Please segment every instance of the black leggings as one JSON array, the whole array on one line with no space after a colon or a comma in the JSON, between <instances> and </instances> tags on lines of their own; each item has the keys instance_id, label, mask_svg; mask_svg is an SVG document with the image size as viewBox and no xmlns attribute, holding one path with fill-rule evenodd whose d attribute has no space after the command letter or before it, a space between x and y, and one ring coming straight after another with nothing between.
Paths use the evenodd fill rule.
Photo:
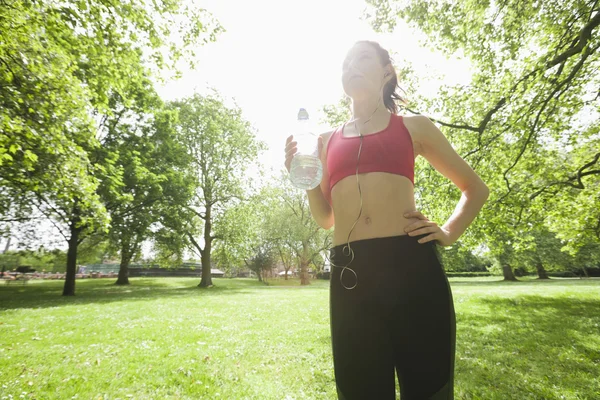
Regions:
<instances>
[{"instance_id":1,"label":"black leggings","mask_svg":"<svg viewBox=\"0 0 600 400\"><path fill-rule=\"evenodd\" d=\"M456 324L451 288L440 260L436 242L417 243L417 240L429 234L413 236L404 235L360 240L349 242L355 256L350 266L358 277L346 268L340 281L343 266L351 260L343 251L344 244L332 247L329 254L332 264L330 287L330 315L334 370L338 398L342 400L369 399L387 400L395 398L395 371L398 378L402 400L453 400L453 395ZM344 288L356 285L352 290Z\"/></svg>"}]
</instances>

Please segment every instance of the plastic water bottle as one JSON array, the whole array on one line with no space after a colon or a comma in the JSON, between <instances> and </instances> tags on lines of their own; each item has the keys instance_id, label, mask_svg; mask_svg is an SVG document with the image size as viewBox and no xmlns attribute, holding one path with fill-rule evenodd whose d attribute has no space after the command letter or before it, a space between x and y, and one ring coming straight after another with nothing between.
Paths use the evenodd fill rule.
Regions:
<instances>
[{"instance_id":1,"label":"plastic water bottle","mask_svg":"<svg viewBox=\"0 0 600 400\"><path fill-rule=\"evenodd\" d=\"M293 134L293 140L297 142L297 152L292 160L290 168L290 179L293 185L299 189L308 190L316 188L320 183L322 179L323 169L318 150L318 136L313 132L309 123L309 117L307 112L304 108L300 108L298 116L297 128Z\"/></svg>"}]
</instances>

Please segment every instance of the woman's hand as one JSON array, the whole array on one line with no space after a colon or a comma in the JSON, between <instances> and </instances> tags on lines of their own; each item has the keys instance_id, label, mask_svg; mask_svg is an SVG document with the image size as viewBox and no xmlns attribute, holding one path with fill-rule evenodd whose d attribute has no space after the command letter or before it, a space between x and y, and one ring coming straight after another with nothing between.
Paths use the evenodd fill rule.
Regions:
<instances>
[{"instance_id":1,"label":"woman's hand","mask_svg":"<svg viewBox=\"0 0 600 400\"><path fill-rule=\"evenodd\" d=\"M285 166L289 174L290 170L291 162L293 158L297 151L297 142L293 141L293 135L291 135L287 138L286 143L285 151L286 155L285 162Z\"/></svg>"},{"instance_id":2,"label":"woman's hand","mask_svg":"<svg viewBox=\"0 0 600 400\"><path fill-rule=\"evenodd\" d=\"M293 135L290 135L286 141L285 154L286 152L285 164L286 170L287 168L288 174L290 172L291 164L293 158L297 151L297 142L293 141ZM318 152L320 158L323 146L323 139L321 135L319 135L318 140Z\"/></svg>"},{"instance_id":3,"label":"woman's hand","mask_svg":"<svg viewBox=\"0 0 600 400\"><path fill-rule=\"evenodd\" d=\"M420 219L410 224L405 227L405 231L411 236L417 236L422 234L431 233L428 235L418 240L419 243L425 243L435 239L440 246L451 246L454 242L450 236L450 232L443 228L438 226L435 222L431 221L420 212L418 211L411 211L404 214L405 219L413 217Z\"/></svg>"}]
</instances>

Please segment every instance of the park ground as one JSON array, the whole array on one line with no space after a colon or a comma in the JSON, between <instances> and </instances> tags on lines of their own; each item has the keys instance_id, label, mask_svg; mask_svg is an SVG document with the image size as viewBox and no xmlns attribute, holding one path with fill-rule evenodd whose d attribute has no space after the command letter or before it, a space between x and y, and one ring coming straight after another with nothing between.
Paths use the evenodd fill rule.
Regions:
<instances>
[{"instance_id":1,"label":"park ground","mask_svg":"<svg viewBox=\"0 0 600 400\"><path fill-rule=\"evenodd\" d=\"M297 279L269 281L268 287L253 279L213 278L213 288L199 289L195 278L130 278L130 286L114 286L114 279L79 280L76 285L76 297L61 297L63 281L33 281L25 285L12 284L0 287L0 399L268 399L336 399L331 350L329 315L329 280L313 280L309 286L301 287ZM567 400L600 399L600 278L568 279L554 278L549 281L521 278L519 282L504 282L498 277L450 279L457 319L455 399L563 399Z\"/></svg>"}]
</instances>

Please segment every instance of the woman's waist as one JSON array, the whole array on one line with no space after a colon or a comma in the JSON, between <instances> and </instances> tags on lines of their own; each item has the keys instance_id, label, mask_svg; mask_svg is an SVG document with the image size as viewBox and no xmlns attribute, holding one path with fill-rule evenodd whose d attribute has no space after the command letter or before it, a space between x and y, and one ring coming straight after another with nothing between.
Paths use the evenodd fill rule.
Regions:
<instances>
[{"instance_id":1,"label":"woman's waist","mask_svg":"<svg viewBox=\"0 0 600 400\"><path fill-rule=\"evenodd\" d=\"M379 238L404 236L413 237L404 231L404 227L409 223L401 225L383 224L380 226L365 226L366 224L359 221L352 231L352 224L349 226L341 225L343 226L336 225L333 234L333 246L339 246L347 244L349 242L365 240L370 240Z\"/></svg>"},{"instance_id":2,"label":"woman's waist","mask_svg":"<svg viewBox=\"0 0 600 400\"><path fill-rule=\"evenodd\" d=\"M431 241L423 243L418 242L419 239L426 236L428 234L410 235L403 234L395 235L385 235L369 237L355 236L353 233L348 244L347 237L343 238L341 242L333 245L329 250L330 259L338 265L343 265L351 260L370 262L374 262L388 259L393 260L399 258L410 258L419 257L431 252L435 246L435 242Z\"/></svg>"},{"instance_id":3,"label":"woman's waist","mask_svg":"<svg viewBox=\"0 0 600 400\"><path fill-rule=\"evenodd\" d=\"M347 241L348 236L351 232L350 240L356 240L379 237L404 235L406 227L419 220L415 217L408 218L404 217L404 213L415 210L415 206L403 206L400 204L396 204L392 207L386 207L382 205L378 207L363 206L362 213L360 208L342 211L334 209L334 219L335 223L333 239L336 244Z\"/></svg>"}]
</instances>

